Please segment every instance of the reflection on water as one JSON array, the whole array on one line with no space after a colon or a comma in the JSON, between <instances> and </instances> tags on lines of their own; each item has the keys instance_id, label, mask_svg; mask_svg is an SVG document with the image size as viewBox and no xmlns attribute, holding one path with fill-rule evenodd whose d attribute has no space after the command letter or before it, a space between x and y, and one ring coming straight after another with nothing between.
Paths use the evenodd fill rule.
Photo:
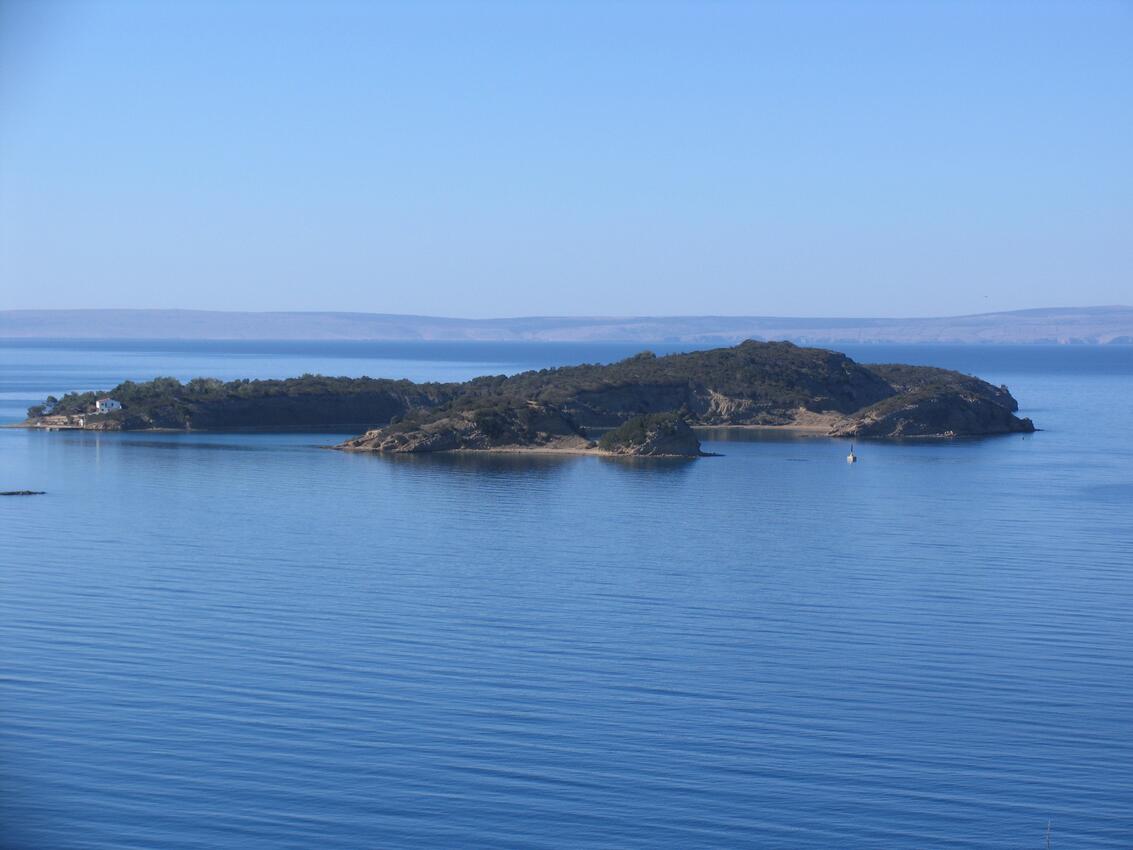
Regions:
<instances>
[{"instance_id":1,"label":"reflection on water","mask_svg":"<svg viewBox=\"0 0 1133 850\"><path fill-rule=\"evenodd\" d=\"M575 464L606 463L611 469L627 472L639 472L660 474L683 471L697 458L615 456L595 454L540 452L518 452L500 451L494 452L392 453L364 452L346 452L349 456L367 458L372 462L405 465L418 469L457 470L464 472L495 474L513 473L517 474L562 471Z\"/></svg>"},{"instance_id":2,"label":"reflection on water","mask_svg":"<svg viewBox=\"0 0 1133 850\"><path fill-rule=\"evenodd\" d=\"M691 470L692 465L704 459L680 457L611 456L599 456L598 460L609 468L618 472L650 476L663 475L678 473L686 473Z\"/></svg>"},{"instance_id":3,"label":"reflection on water","mask_svg":"<svg viewBox=\"0 0 1133 850\"><path fill-rule=\"evenodd\" d=\"M346 456L363 459L362 463L388 464L394 469L405 468L430 471L457 471L465 473L502 474L513 474L522 475L528 473L543 474L563 471L570 464L582 459L578 456L566 454L490 452L395 453L360 452L342 452Z\"/></svg>"},{"instance_id":4,"label":"reflection on water","mask_svg":"<svg viewBox=\"0 0 1133 850\"><path fill-rule=\"evenodd\" d=\"M773 443L829 440L822 431L780 428L718 427L709 426L695 428L698 437L703 441L722 442L736 442Z\"/></svg>"}]
</instances>

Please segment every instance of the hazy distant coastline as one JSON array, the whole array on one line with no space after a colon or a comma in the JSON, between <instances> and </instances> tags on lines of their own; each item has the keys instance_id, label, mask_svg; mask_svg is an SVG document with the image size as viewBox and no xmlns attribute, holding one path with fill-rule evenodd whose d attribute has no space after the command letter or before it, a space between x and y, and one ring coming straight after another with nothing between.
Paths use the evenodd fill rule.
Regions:
<instances>
[{"instance_id":1,"label":"hazy distant coastline","mask_svg":"<svg viewBox=\"0 0 1133 850\"><path fill-rule=\"evenodd\" d=\"M803 344L920 343L1133 344L1133 306L1105 306L1076 308L1047 308L940 318L858 318L852 319L732 316L618 317L536 317L473 319L347 312L232 312L184 310L0 310L0 339L100 339L436 341L653 342L731 344L745 339L794 341Z\"/></svg>"}]
</instances>

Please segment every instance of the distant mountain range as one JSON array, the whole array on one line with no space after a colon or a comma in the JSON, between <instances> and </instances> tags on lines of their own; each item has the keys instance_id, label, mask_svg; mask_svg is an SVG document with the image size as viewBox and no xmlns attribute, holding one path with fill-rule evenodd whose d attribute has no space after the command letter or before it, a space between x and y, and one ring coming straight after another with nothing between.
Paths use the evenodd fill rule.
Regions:
<instances>
[{"instance_id":1,"label":"distant mountain range","mask_svg":"<svg viewBox=\"0 0 1133 850\"><path fill-rule=\"evenodd\" d=\"M980 343L1133 344L1133 306L1034 309L943 318L862 318L850 319L741 316L609 317L542 317L471 319L346 312L236 312L175 310L0 310L0 338L41 339L148 339L450 341L662 342L708 344L731 344L745 339L793 341L802 344L829 345L856 343Z\"/></svg>"}]
</instances>

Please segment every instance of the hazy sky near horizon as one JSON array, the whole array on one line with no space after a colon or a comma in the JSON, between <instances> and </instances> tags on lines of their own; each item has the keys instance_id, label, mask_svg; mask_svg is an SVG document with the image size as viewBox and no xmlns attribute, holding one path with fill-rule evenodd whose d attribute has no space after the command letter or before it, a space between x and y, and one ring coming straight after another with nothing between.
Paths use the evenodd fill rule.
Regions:
<instances>
[{"instance_id":1,"label":"hazy sky near horizon","mask_svg":"<svg viewBox=\"0 0 1133 850\"><path fill-rule=\"evenodd\" d=\"M476 317L543 314L945 315L1029 307L1133 303L1133 2L995 2L419 3L3 0L0 4L0 308L104 307L376 311Z\"/></svg>"}]
</instances>

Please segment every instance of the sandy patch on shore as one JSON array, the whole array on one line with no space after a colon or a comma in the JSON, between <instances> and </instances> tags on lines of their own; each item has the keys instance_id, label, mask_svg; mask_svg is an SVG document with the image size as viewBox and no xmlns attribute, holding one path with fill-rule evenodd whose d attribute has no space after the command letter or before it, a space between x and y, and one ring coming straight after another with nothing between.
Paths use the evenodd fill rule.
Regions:
<instances>
[{"instance_id":1,"label":"sandy patch on shore","mask_svg":"<svg viewBox=\"0 0 1133 850\"><path fill-rule=\"evenodd\" d=\"M692 426L695 431L701 431L722 429L744 431L799 432L825 436L837 424L846 417L836 413L818 413L800 408L796 411L792 422L780 425L746 424L698 425Z\"/></svg>"}]
</instances>

